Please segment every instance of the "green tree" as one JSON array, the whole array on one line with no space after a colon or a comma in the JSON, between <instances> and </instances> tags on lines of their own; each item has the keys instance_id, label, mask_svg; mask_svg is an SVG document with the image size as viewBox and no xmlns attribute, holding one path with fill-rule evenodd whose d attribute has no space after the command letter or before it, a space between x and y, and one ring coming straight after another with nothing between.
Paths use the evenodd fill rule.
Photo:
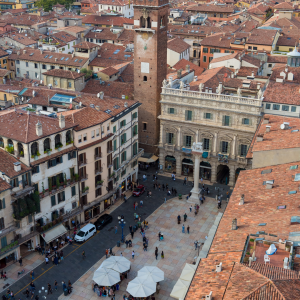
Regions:
<instances>
[{"instance_id":1,"label":"green tree","mask_svg":"<svg viewBox=\"0 0 300 300\"><path fill-rule=\"evenodd\" d=\"M87 70L86 68L82 68L84 69L81 69L81 73L83 73L84 74L86 79L92 76L92 72L93 74L92 70Z\"/></svg>"}]
</instances>

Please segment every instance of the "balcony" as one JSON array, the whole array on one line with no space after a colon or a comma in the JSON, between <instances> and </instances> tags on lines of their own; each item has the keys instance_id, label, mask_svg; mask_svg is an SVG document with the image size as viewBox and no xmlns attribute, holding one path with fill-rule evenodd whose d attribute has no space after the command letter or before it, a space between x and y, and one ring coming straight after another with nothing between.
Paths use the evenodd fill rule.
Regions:
<instances>
[{"instance_id":1,"label":"balcony","mask_svg":"<svg viewBox=\"0 0 300 300\"><path fill-rule=\"evenodd\" d=\"M103 172L103 168L101 167L96 169L95 170L95 175L98 175L102 173Z\"/></svg>"},{"instance_id":2,"label":"balcony","mask_svg":"<svg viewBox=\"0 0 300 300\"><path fill-rule=\"evenodd\" d=\"M94 160L97 160L102 158L102 152L94 155Z\"/></svg>"},{"instance_id":3,"label":"balcony","mask_svg":"<svg viewBox=\"0 0 300 300\"><path fill-rule=\"evenodd\" d=\"M24 188L16 192L14 192L11 194L11 198L12 196L13 200L17 200L18 198L22 198L32 193L32 190L33 192L35 188L32 186L25 186Z\"/></svg>"},{"instance_id":4,"label":"balcony","mask_svg":"<svg viewBox=\"0 0 300 300\"><path fill-rule=\"evenodd\" d=\"M84 174L80 176L79 175L79 180L82 182L87 180L88 178L88 174Z\"/></svg>"},{"instance_id":5,"label":"balcony","mask_svg":"<svg viewBox=\"0 0 300 300\"><path fill-rule=\"evenodd\" d=\"M103 185L103 180L96 182L95 189L101 188Z\"/></svg>"},{"instance_id":6,"label":"balcony","mask_svg":"<svg viewBox=\"0 0 300 300\"><path fill-rule=\"evenodd\" d=\"M115 173L114 172L109 176L107 178L108 182L114 179Z\"/></svg>"},{"instance_id":7,"label":"balcony","mask_svg":"<svg viewBox=\"0 0 300 300\"><path fill-rule=\"evenodd\" d=\"M13 224L3 229L1 229L0 237L5 236L9 233L18 229L17 228L15 225L16 224Z\"/></svg>"},{"instance_id":8,"label":"balcony","mask_svg":"<svg viewBox=\"0 0 300 300\"><path fill-rule=\"evenodd\" d=\"M87 164L87 159L82 159L84 160L79 161L79 167L81 167Z\"/></svg>"},{"instance_id":9,"label":"balcony","mask_svg":"<svg viewBox=\"0 0 300 300\"><path fill-rule=\"evenodd\" d=\"M113 152L113 148L107 148L107 154L109 154Z\"/></svg>"},{"instance_id":10,"label":"balcony","mask_svg":"<svg viewBox=\"0 0 300 300\"><path fill-rule=\"evenodd\" d=\"M108 162L108 168L111 168L113 166L113 162Z\"/></svg>"},{"instance_id":11,"label":"balcony","mask_svg":"<svg viewBox=\"0 0 300 300\"><path fill-rule=\"evenodd\" d=\"M164 147L166 151L170 151L174 152L175 148L175 145L173 144L165 144Z\"/></svg>"},{"instance_id":12,"label":"balcony","mask_svg":"<svg viewBox=\"0 0 300 300\"><path fill-rule=\"evenodd\" d=\"M81 192L80 190L80 197L82 197L88 194L89 192L89 187L85 187Z\"/></svg>"},{"instance_id":13,"label":"balcony","mask_svg":"<svg viewBox=\"0 0 300 300\"><path fill-rule=\"evenodd\" d=\"M237 159L238 163L245 164L246 165L247 164L247 160L246 157L242 156L237 156Z\"/></svg>"}]
</instances>

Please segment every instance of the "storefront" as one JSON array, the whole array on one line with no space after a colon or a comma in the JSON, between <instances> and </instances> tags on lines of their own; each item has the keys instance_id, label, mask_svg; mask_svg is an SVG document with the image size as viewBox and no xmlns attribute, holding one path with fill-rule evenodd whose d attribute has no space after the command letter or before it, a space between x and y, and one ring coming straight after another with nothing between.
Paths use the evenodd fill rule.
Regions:
<instances>
[{"instance_id":1,"label":"storefront","mask_svg":"<svg viewBox=\"0 0 300 300\"><path fill-rule=\"evenodd\" d=\"M128 189L131 183L131 176L130 174L127 178L127 189Z\"/></svg>"},{"instance_id":2,"label":"storefront","mask_svg":"<svg viewBox=\"0 0 300 300\"><path fill-rule=\"evenodd\" d=\"M200 164L200 171L199 176L205 180L210 180L211 178L211 166L209 162L202 161Z\"/></svg>"},{"instance_id":3,"label":"storefront","mask_svg":"<svg viewBox=\"0 0 300 300\"><path fill-rule=\"evenodd\" d=\"M190 159L184 158L182 161L182 175L187 176L187 177L190 176L190 177L193 176L193 170L194 166L193 165L193 161Z\"/></svg>"},{"instance_id":4,"label":"storefront","mask_svg":"<svg viewBox=\"0 0 300 300\"><path fill-rule=\"evenodd\" d=\"M166 156L165 159L165 170L166 172L170 172L171 173L176 172L176 161L175 157L171 156Z\"/></svg>"},{"instance_id":5,"label":"storefront","mask_svg":"<svg viewBox=\"0 0 300 300\"><path fill-rule=\"evenodd\" d=\"M85 221L86 221L90 220L93 216L93 210L94 209L91 208L87 209L84 213L85 217Z\"/></svg>"},{"instance_id":6,"label":"storefront","mask_svg":"<svg viewBox=\"0 0 300 300\"><path fill-rule=\"evenodd\" d=\"M122 193L126 191L126 181L124 180L121 184L121 189Z\"/></svg>"},{"instance_id":7,"label":"storefront","mask_svg":"<svg viewBox=\"0 0 300 300\"><path fill-rule=\"evenodd\" d=\"M0 269L7 267L15 262L18 258L18 246L14 246L16 247L8 251L4 254L0 255Z\"/></svg>"}]
</instances>

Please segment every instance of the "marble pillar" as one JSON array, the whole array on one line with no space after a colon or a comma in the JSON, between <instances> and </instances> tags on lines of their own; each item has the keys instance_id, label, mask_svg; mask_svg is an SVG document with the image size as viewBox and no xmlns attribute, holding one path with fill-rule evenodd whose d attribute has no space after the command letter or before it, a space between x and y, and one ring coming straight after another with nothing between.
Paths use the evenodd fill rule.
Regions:
<instances>
[{"instance_id":1,"label":"marble pillar","mask_svg":"<svg viewBox=\"0 0 300 300\"><path fill-rule=\"evenodd\" d=\"M194 186L192 190L191 191L192 195L191 196L188 200L189 203L194 203L199 204L200 191L199 186L199 181L200 163L200 158L202 154L203 153L196 153L192 152L194 156L195 160L194 167Z\"/></svg>"}]
</instances>

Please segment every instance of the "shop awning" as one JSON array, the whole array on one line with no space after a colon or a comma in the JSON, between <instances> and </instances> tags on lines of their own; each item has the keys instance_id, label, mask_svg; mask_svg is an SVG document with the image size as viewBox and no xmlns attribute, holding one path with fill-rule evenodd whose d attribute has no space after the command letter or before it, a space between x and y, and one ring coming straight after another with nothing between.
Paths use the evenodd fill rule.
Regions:
<instances>
[{"instance_id":1,"label":"shop awning","mask_svg":"<svg viewBox=\"0 0 300 300\"><path fill-rule=\"evenodd\" d=\"M44 239L47 244L49 243L60 236L66 233L67 231L68 230L64 227L65 226L61 224L57 226L44 233L41 234L42 238Z\"/></svg>"},{"instance_id":2,"label":"shop awning","mask_svg":"<svg viewBox=\"0 0 300 300\"><path fill-rule=\"evenodd\" d=\"M151 163L157 161L158 157L154 155L153 156L149 158L143 157L139 157L138 160L140 162Z\"/></svg>"}]
</instances>

